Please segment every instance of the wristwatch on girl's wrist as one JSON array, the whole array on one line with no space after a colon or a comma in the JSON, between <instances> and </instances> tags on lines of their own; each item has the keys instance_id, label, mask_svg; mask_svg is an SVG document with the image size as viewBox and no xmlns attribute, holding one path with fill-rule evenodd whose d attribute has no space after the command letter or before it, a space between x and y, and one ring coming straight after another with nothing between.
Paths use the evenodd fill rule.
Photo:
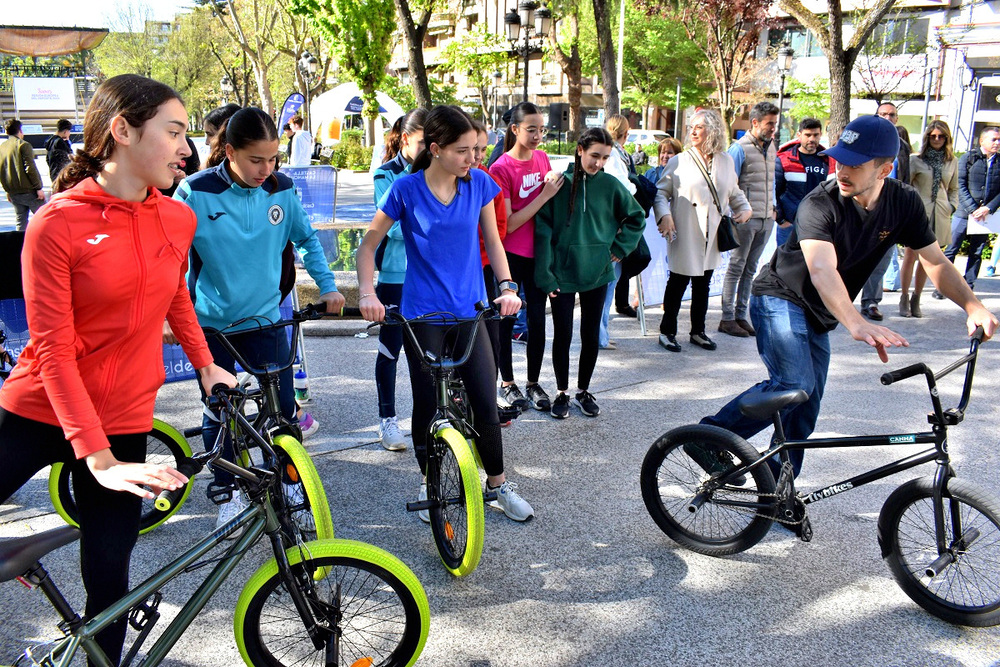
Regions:
<instances>
[{"instance_id":1,"label":"wristwatch on girl's wrist","mask_svg":"<svg viewBox=\"0 0 1000 667\"><path fill-rule=\"evenodd\" d=\"M509 279L499 282L499 288L501 292L509 290L515 294L517 294L519 289L518 284Z\"/></svg>"}]
</instances>

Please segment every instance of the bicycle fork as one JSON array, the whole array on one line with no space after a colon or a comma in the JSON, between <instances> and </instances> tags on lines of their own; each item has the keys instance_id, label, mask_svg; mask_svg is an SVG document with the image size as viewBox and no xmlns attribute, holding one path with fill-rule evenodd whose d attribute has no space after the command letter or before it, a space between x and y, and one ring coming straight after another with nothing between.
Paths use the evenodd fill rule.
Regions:
<instances>
[{"instance_id":1,"label":"bicycle fork","mask_svg":"<svg viewBox=\"0 0 1000 667\"><path fill-rule=\"evenodd\" d=\"M948 481L954 474L949 465L940 461L935 475L933 496L934 504L934 518L938 557L925 568L925 575L932 579L938 575L950 565L957 562L959 555L965 552L980 536L980 532L975 526L963 532L961 518L960 503L953 498L948 498L951 517L951 543L947 542L947 537L944 512L944 489Z\"/></svg>"}]
</instances>

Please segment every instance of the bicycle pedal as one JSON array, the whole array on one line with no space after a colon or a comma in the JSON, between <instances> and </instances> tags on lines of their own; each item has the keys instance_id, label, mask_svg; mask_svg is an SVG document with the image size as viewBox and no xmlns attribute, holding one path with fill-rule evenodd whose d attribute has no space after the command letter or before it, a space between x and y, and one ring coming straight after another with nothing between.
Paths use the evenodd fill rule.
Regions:
<instances>
[{"instance_id":1,"label":"bicycle pedal","mask_svg":"<svg viewBox=\"0 0 1000 667\"><path fill-rule=\"evenodd\" d=\"M810 521L808 517L804 517L801 524L798 525L796 532L801 540L804 542L810 542L813 537L813 532Z\"/></svg>"},{"instance_id":2,"label":"bicycle pedal","mask_svg":"<svg viewBox=\"0 0 1000 667\"><path fill-rule=\"evenodd\" d=\"M437 505L436 501L429 500L406 502L406 510L410 512L428 510Z\"/></svg>"},{"instance_id":3,"label":"bicycle pedal","mask_svg":"<svg viewBox=\"0 0 1000 667\"><path fill-rule=\"evenodd\" d=\"M491 503L496 502L498 498L496 490L486 490L483 494L483 498L485 503Z\"/></svg>"}]
</instances>

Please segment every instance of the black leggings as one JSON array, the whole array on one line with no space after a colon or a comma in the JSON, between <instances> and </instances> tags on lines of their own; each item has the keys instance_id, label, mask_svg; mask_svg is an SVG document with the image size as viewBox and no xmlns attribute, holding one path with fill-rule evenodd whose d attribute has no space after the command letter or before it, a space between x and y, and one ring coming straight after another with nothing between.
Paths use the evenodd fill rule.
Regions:
<instances>
[{"instance_id":1,"label":"black leggings","mask_svg":"<svg viewBox=\"0 0 1000 667\"><path fill-rule=\"evenodd\" d=\"M496 389L496 370L490 344L484 323L480 322L474 348L467 363L457 370L464 385L473 414L473 426L479 435L476 444L487 476L497 476L504 472L502 441L497 410ZM413 397L413 405L411 429L415 453L422 473L426 472L428 430L436 410L436 392L432 374L422 365L420 355L407 335L403 335ZM471 331L471 325L456 327L417 323L413 328L421 346L440 357L444 351L456 356L463 353Z\"/></svg>"},{"instance_id":2,"label":"black leggings","mask_svg":"<svg viewBox=\"0 0 1000 667\"><path fill-rule=\"evenodd\" d=\"M691 334L704 334L709 295L709 287L713 270L708 270L701 276L687 276L671 271L665 289L663 303L664 314L660 326L660 334L677 335L677 320L681 302L689 281L692 288L692 293L690 306Z\"/></svg>"},{"instance_id":3,"label":"black leggings","mask_svg":"<svg viewBox=\"0 0 1000 667\"><path fill-rule=\"evenodd\" d=\"M82 533L80 549L82 578L87 592L86 617L92 617L126 594L129 589L129 566L131 553L137 541L141 511L141 498L130 493L113 491L101 486L90 472L84 459L77 459L61 428L24 418L0 408L0 503L5 502L37 472L46 466L60 461L70 466L73 473L73 490ZM144 462L146 452L146 434L108 435L112 452L119 461ZM108 627L96 636L96 640L114 665L120 661L127 623L124 619Z\"/></svg>"},{"instance_id":4,"label":"black leggings","mask_svg":"<svg viewBox=\"0 0 1000 667\"><path fill-rule=\"evenodd\" d=\"M491 318L485 321L490 341L496 367L500 368L500 320ZM496 307L493 302L499 296L498 291L498 284L491 265L487 264L483 268L484 283L486 288L487 300L490 305ZM508 346L510 346L510 341L508 335ZM515 318L511 317L512 322Z\"/></svg>"},{"instance_id":5,"label":"black leggings","mask_svg":"<svg viewBox=\"0 0 1000 667\"><path fill-rule=\"evenodd\" d=\"M528 335L527 352L527 380L529 384L538 382L544 352L546 332L545 313L546 294L536 286L534 276L535 260L507 252L507 258L512 280L523 287L526 302ZM512 346L511 337L515 321L511 318L505 318L500 325L500 372L504 382L514 382L512 360Z\"/></svg>"},{"instance_id":6,"label":"black leggings","mask_svg":"<svg viewBox=\"0 0 1000 667\"><path fill-rule=\"evenodd\" d=\"M598 358L600 325L608 284L579 294L581 313L580 333L581 341L577 387L582 390L587 390ZM564 391L568 390L570 346L572 339L573 314L576 296L575 292L559 293L552 301L553 336L552 351L552 361L558 390Z\"/></svg>"},{"instance_id":7,"label":"black leggings","mask_svg":"<svg viewBox=\"0 0 1000 667\"><path fill-rule=\"evenodd\" d=\"M395 389L398 358L402 346L403 332L399 326L384 326L379 328L379 346L375 364L375 376L378 399L379 418L396 417L395 402ZM388 283L380 283L376 288L376 294L379 300L387 307L400 305L402 292L402 284Z\"/></svg>"}]
</instances>

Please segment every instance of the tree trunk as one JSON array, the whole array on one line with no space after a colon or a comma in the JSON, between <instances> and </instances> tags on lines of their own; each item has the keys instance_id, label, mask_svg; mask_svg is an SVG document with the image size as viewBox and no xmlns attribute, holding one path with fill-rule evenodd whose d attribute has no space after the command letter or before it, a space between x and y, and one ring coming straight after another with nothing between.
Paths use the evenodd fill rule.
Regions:
<instances>
[{"instance_id":1,"label":"tree trunk","mask_svg":"<svg viewBox=\"0 0 1000 667\"><path fill-rule=\"evenodd\" d=\"M611 33L611 26L607 0L592 0L597 31L598 49L602 75L602 86L604 93L604 108L606 117L620 112L619 90L617 84L617 72L615 58L615 51Z\"/></svg>"},{"instance_id":2,"label":"tree trunk","mask_svg":"<svg viewBox=\"0 0 1000 667\"><path fill-rule=\"evenodd\" d=\"M584 128L584 120L581 107L582 93L582 86L581 65L578 58L575 67L575 75L567 74L567 97L570 108L570 129L567 135L567 141L576 141Z\"/></svg>"},{"instance_id":3,"label":"tree trunk","mask_svg":"<svg viewBox=\"0 0 1000 667\"><path fill-rule=\"evenodd\" d=\"M847 54L840 50L832 51L828 59L830 70L830 87L831 91L830 102L831 114L828 131L828 138L831 145L836 142L844 128L850 120L850 93L852 65L847 63Z\"/></svg>"},{"instance_id":4,"label":"tree trunk","mask_svg":"<svg viewBox=\"0 0 1000 667\"><path fill-rule=\"evenodd\" d=\"M398 16L403 26L409 57L408 62L408 69L417 107L431 109L433 104L430 93L422 44L431 15L430 11L425 11L418 24L414 21L408 0L394 0Z\"/></svg>"}]
</instances>

